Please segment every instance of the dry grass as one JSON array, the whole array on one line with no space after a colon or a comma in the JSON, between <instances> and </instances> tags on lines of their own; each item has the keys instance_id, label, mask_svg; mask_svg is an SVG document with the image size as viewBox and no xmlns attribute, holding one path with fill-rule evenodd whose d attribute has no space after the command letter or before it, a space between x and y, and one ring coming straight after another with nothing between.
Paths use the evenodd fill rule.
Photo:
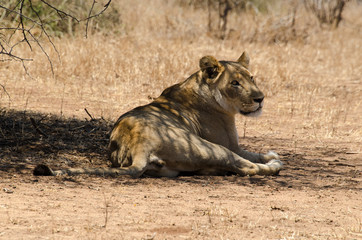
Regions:
<instances>
[{"instance_id":1,"label":"dry grass","mask_svg":"<svg viewBox=\"0 0 362 240\"><path fill-rule=\"evenodd\" d=\"M120 7L124 31L123 35L112 36L94 35L85 40L81 37L56 39L54 41L61 54L61 62L56 58L56 54L50 49L56 74L53 78L44 55L38 50L31 52L24 46L22 52L36 60L27 65L30 76L26 75L17 62L1 63L1 84L5 87L11 98L1 91L1 107L48 112L83 118L87 116L83 110L86 106L95 116L101 116L114 120L121 113L141 104L149 102L149 98L158 96L163 88L182 80L198 69L198 58L209 53L220 59L236 59L243 50L248 50L252 59L252 69L256 75L259 86L268 95L264 116L258 120L246 120L246 135L271 134L276 137L286 134L285 127L292 138L312 138L321 141L327 137L345 141L361 141L361 89L362 61L361 57L362 33L362 23L359 17L361 6L353 2L347 7L341 27L335 31L320 30L316 25L317 21L306 14L302 6L298 7L295 27L297 34L304 33L303 38L292 39L287 43L278 42L265 44L264 40L274 35L271 31L282 23L289 14L289 8L276 8L273 15L258 15L247 13L238 18L231 16L230 27L234 29L239 26L239 36L223 41L209 37L206 31L207 13L199 9L192 10L169 3L165 4L160 0L149 6L140 1L124 1L115 7ZM257 30L263 30L269 24L269 31L265 31L261 41L248 42ZM293 126L289 132L289 125Z\"/></svg>"},{"instance_id":2,"label":"dry grass","mask_svg":"<svg viewBox=\"0 0 362 240\"><path fill-rule=\"evenodd\" d=\"M51 113L82 119L90 117L84 112L85 107L95 117L114 121L120 114L138 105L148 103L152 97L157 97L164 88L182 80L198 70L198 60L205 55L213 55L219 59L231 60L237 58L246 49L251 57L251 65L259 86L267 96L264 114L258 119L236 118L240 136L273 139L274 147L285 153L291 150L302 159L310 147L326 147L339 150L339 144L343 144L345 153L361 154L362 136L362 21L360 17L362 5L352 1L346 7L340 27L336 31L321 30L316 20L299 5L296 16L295 35L288 24L292 7L276 6L273 14L265 15L248 12L240 16L231 16L229 28L234 29L227 40L222 41L213 37L206 31L207 12L200 9L189 9L178 6L171 1L156 0L150 5L140 1L126 0L113 3L120 9L122 21L119 35L108 35L94 34L85 39L81 36L53 39L61 55L61 62L51 48L47 46L53 61L55 73L53 77L45 56L37 48L32 52L25 47L18 50L35 60L27 65L29 76L18 62L0 62L0 84L4 86L9 96L0 87L0 108ZM319 197L317 190L298 206L303 215L282 207L283 202L271 203L260 210L264 215L245 220L242 216L242 210L235 207L239 200L220 206L209 205L218 200L209 199L201 208L197 198L199 186L190 184L194 188L189 196L192 206L183 201L188 212L181 216L186 222L192 216L198 216L185 227L192 229L190 234L186 234L181 225L180 232L192 238L222 237L225 230L235 240L237 232L229 231L228 226L242 230L246 234L254 231L253 238L268 237L267 233L258 227L261 220L265 226L272 222L267 229L280 239L348 239L349 234L361 236L361 219L342 224L340 228L323 233L318 227L322 224L328 230L328 223L322 222L329 218L327 212L309 212L308 205ZM123 210L136 208L135 203L130 201L137 198L137 188L125 190L122 186L117 188L108 181L108 187L114 191L130 196L119 209L113 209L113 197L97 194L100 208L94 210L106 215L97 222L86 212L83 216L89 224L85 232L78 226L81 237L97 239L98 229L105 225L109 228L116 229L126 227L113 216L122 216L127 224L137 221L152 230L152 222L162 225L161 219L167 215L151 216L135 211L136 216L123 216ZM166 199L169 181L164 184L160 195L157 180L152 180L154 191L151 196L158 202L161 195ZM73 232L62 228L63 219L49 219L54 222L53 235L59 232ZM351 210L347 206L341 210L332 210L343 216L349 215L348 211L353 211L356 217L358 209ZM295 196L291 193L285 192L296 203L305 193L300 192ZM168 201L169 207L181 202L181 198ZM260 141L256 145L264 151L270 148ZM336 200L329 196L323 196L321 201L327 197L331 207ZM267 197L263 196L244 200L249 201L258 201ZM273 220L283 222L282 226L273 225ZM219 185L218 189L222 197L225 190ZM9 222L16 221L10 211ZM313 160L324 157L319 152ZM167 228L153 230L157 232L165 232ZM348 201L347 194L340 204ZM317 169L329 165L324 162ZM154 204L162 210L168 208ZM291 202L280 197L286 204ZM120 199L120 193L114 193ZM243 225L234 225L242 221ZM305 224L311 229L305 230ZM41 228L35 223L34 228ZM352 175L352 171L344 174ZM314 206L318 210L318 202Z\"/></svg>"}]
</instances>

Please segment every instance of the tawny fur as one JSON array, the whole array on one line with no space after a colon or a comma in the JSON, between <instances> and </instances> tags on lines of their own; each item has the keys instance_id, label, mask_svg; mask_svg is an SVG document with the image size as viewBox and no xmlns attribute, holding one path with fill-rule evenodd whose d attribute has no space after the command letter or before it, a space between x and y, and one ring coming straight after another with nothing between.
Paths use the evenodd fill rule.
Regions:
<instances>
[{"instance_id":1,"label":"tawny fur","mask_svg":"<svg viewBox=\"0 0 362 240\"><path fill-rule=\"evenodd\" d=\"M206 56L200 59L200 70L193 74L189 78L182 82L165 89L161 95L150 104L136 108L122 115L115 124L110 137L109 149L112 168L87 168L56 170L54 171L44 165L38 166L33 173L39 175L84 174L111 175L129 175L137 177L144 175L175 177L181 173L188 172L195 174L226 174L231 173L243 175L268 175L277 174L282 168L282 164L277 154L273 152L262 154L249 152L240 148L238 142L238 136L235 124L235 115L256 116L260 114L263 106L264 96L255 83L249 69L249 57L245 51L237 61L219 61L211 56Z\"/></svg>"}]
</instances>

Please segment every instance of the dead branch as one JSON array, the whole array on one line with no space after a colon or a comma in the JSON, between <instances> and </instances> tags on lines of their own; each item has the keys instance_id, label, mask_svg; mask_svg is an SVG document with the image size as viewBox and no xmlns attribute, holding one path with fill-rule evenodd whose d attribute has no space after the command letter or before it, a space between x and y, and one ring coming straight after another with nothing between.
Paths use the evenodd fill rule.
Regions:
<instances>
[{"instance_id":1,"label":"dead branch","mask_svg":"<svg viewBox=\"0 0 362 240\"><path fill-rule=\"evenodd\" d=\"M0 8L5 9L5 10L15 14L28 20L38 25L40 25L40 24L31 18L24 15L20 12L15 11L11 9L5 7L1 5L0 4ZM20 1L23 2L24 2L24 0ZM2 29L1 27L0 29Z\"/></svg>"},{"instance_id":2,"label":"dead branch","mask_svg":"<svg viewBox=\"0 0 362 240\"><path fill-rule=\"evenodd\" d=\"M58 59L60 59L60 55L56 47L50 37L46 30L44 29L44 25L43 21L39 15L37 11L36 12L34 8L33 7L31 0L29 3L30 3L30 7L33 12L35 12L37 17L41 24L40 25L41 28L43 33L45 34L49 42L52 46L53 48L56 52L58 56Z\"/></svg>"},{"instance_id":3,"label":"dead branch","mask_svg":"<svg viewBox=\"0 0 362 240\"><path fill-rule=\"evenodd\" d=\"M72 15L61 10L60 10L47 2L43 0L40 1L42 2L50 8L56 11L59 16L60 18L61 16L61 19L65 19L64 18L62 15L66 16L64 17L69 17L79 23L81 21L79 20L75 17ZM31 0L30 1L31 3Z\"/></svg>"},{"instance_id":4,"label":"dead branch","mask_svg":"<svg viewBox=\"0 0 362 240\"><path fill-rule=\"evenodd\" d=\"M105 4L103 9L99 12L97 14L91 15L92 12L95 4L96 2L97 1L93 0L93 2L87 18L83 20L87 21L86 22L86 32L85 36L87 39L88 30L88 26L90 19L100 16L109 6L111 2L111 0L110 0Z\"/></svg>"},{"instance_id":5,"label":"dead branch","mask_svg":"<svg viewBox=\"0 0 362 240\"><path fill-rule=\"evenodd\" d=\"M93 10L94 6L96 2L97 1L93 0L93 2L90 10L88 15L88 20L87 18L86 25L85 36L87 39L88 30L88 26L90 18L89 17L90 17Z\"/></svg>"},{"instance_id":6,"label":"dead branch","mask_svg":"<svg viewBox=\"0 0 362 240\"><path fill-rule=\"evenodd\" d=\"M28 38L27 38L24 24L23 15L22 10L23 12L24 1L21 1L20 10L20 21L19 25L21 25L22 29L23 40L27 43L30 49L32 50L32 47L30 43L29 42Z\"/></svg>"}]
</instances>

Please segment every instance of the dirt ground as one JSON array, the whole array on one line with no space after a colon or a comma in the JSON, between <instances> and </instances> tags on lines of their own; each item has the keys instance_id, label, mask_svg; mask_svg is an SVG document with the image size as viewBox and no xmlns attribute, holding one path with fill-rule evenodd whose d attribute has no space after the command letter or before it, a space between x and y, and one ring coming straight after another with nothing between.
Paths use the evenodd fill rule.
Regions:
<instances>
[{"instance_id":1,"label":"dirt ground","mask_svg":"<svg viewBox=\"0 0 362 240\"><path fill-rule=\"evenodd\" d=\"M185 2L202 2L154 0L149 5L143 0L111 1L119 14L118 21L108 20L113 29L84 36L84 24L73 36L65 34L50 43L43 33L39 39L44 48L37 46L29 35L33 49L28 48L29 41L16 42L24 37L20 30L19 35L0 33L0 42L8 38L10 53L32 60L23 64L4 58L0 58L0 239L155 239L292 239L345 240L362 239L362 17L362 2L353 0L346 4L341 25L334 31L319 23L316 17L304 7L303 1L244 1L276 4L269 13L255 14L253 9L230 15L228 23L229 35L227 39L219 39L209 28L209 8L189 8ZM237 60L244 50L251 56L251 70L259 87L265 95L263 115L258 118L235 117L240 143L245 149L264 153L272 149L279 154L285 166L278 176L256 177L224 176L182 176L175 178L150 178L75 176L49 177L34 177L31 172L37 164L47 164L54 169L74 167L91 167L108 166L107 155L108 134L117 117L135 107L148 103L168 86L184 80L199 69L199 58L210 54L221 60ZM31 25L33 35L37 36L43 30ZM9 14L1 14L1 25ZM52 60L52 71L47 56Z\"/></svg>"},{"instance_id":2,"label":"dirt ground","mask_svg":"<svg viewBox=\"0 0 362 240\"><path fill-rule=\"evenodd\" d=\"M115 178L82 176L68 177L32 177L32 170L37 163L49 163L55 168L75 166L106 166L106 155L107 135L112 123L102 119L88 120L66 119L55 116L3 110L0 121L3 137L0 141L1 150L0 180L0 239L358 239L362 239L361 170L361 153L350 151L350 143L338 142L325 142L325 147L310 141L299 142L295 147L284 147L293 145L290 139L267 138L263 140L251 137L240 138L240 142L249 150L256 150L261 143L266 148L277 149L286 168L277 176L260 177L220 176L184 176L172 179L166 178L147 178L135 179L125 176Z\"/></svg>"}]
</instances>

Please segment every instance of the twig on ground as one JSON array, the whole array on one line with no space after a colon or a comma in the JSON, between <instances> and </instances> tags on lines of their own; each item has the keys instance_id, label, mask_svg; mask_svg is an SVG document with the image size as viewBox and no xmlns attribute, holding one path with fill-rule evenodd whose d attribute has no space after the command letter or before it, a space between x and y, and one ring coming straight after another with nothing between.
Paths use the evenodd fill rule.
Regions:
<instances>
[{"instance_id":1,"label":"twig on ground","mask_svg":"<svg viewBox=\"0 0 362 240\"><path fill-rule=\"evenodd\" d=\"M36 131L40 134L48 138L48 135L43 132L38 126L35 121L34 118L30 117L30 120Z\"/></svg>"},{"instance_id":2,"label":"twig on ground","mask_svg":"<svg viewBox=\"0 0 362 240\"><path fill-rule=\"evenodd\" d=\"M0 85L3 89L3 90L10 100L11 98L4 85L0 84Z\"/></svg>"},{"instance_id":3,"label":"twig on ground","mask_svg":"<svg viewBox=\"0 0 362 240\"><path fill-rule=\"evenodd\" d=\"M104 215L105 219L104 225L102 227L106 228L107 226L108 221L109 217L109 212L108 207L109 209L109 204L106 197L104 192L103 191L103 195L105 207L105 211Z\"/></svg>"},{"instance_id":4,"label":"twig on ground","mask_svg":"<svg viewBox=\"0 0 362 240\"><path fill-rule=\"evenodd\" d=\"M91 121L92 121L96 120L88 111L85 107L84 109L85 111L91 119Z\"/></svg>"},{"instance_id":5,"label":"twig on ground","mask_svg":"<svg viewBox=\"0 0 362 240\"><path fill-rule=\"evenodd\" d=\"M81 126L69 129L69 131L73 131L81 129L87 126L88 125L83 125Z\"/></svg>"}]
</instances>

